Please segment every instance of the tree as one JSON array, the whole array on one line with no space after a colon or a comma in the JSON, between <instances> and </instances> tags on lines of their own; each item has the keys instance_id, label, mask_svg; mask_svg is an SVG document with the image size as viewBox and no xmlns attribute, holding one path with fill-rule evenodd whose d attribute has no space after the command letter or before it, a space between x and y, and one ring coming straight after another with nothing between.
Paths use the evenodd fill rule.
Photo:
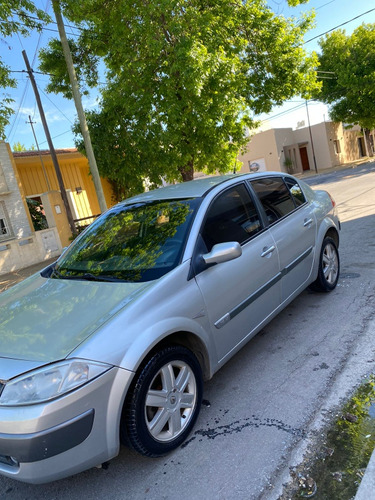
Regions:
<instances>
[{"instance_id":1,"label":"tree","mask_svg":"<svg viewBox=\"0 0 375 500\"><path fill-rule=\"evenodd\" d=\"M27 198L27 203L28 207L35 231L43 230L48 228L48 223L45 215L43 206L41 202L35 199Z\"/></svg>"},{"instance_id":2,"label":"tree","mask_svg":"<svg viewBox=\"0 0 375 500\"><path fill-rule=\"evenodd\" d=\"M3 38L16 34L27 35L31 29L41 29L41 21L46 21L50 18L41 10L36 8L33 2L29 0L0 0L0 43L7 44ZM5 128L8 124L13 111L12 106L13 101L6 92L0 91L0 138L5 138L4 133ZM16 87L16 80L11 77L10 68L5 65L0 56L0 89L5 89L8 87Z\"/></svg>"},{"instance_id":3,"label":"tree","mask_svg":"<svg viewBox=\"0 0 375 500\"><path fill-rule=\"evenodd\" d=\"M363 24L347 37L344 30L337 30L325 36L320 42L321 52L319 56L320 70L333 72L332 78L324 79L321 90L315 97L330 105L330 115L333 120L338 122L342 121L350 125L359 125L364 129L367 140L369 130L375 128L375 101L374 97L375 79L375 24Z\"/></svg>"},{"instance_id":4,"label":"tree","mask_svg":"<svg viewBox=\"0 0 375 500\"><path fill-rule=\"evenodd\" d=\"M152 184L160 184L162 177L171 181L177 179L188 180L193 178L194 171L221 172L233 170L239 150L245 147L248 140L244 131L255 126L254 115L270 111L272 107L299 93L306 94L316 87L315 56L306 56L302 46L303 36L311 25L312 15L290 20L274 14L262 0L162 0L129 2L124 0L114 2L65 0L63 4L65 16L71 21L80 24L81 34L76 46L90 48L91 53L102 58L107 68L107 83L101 90L100 110L89 112L87 116L95 152L102 173L114 181L138 189L142 178L148 178ZM52 46L42 54L42 71L57 58L56 48ZM82 149L82 143L77 133L77 146ZM61 85L55 85L55 91L63 90Z\"/></svg>"},{"instance_id":5,"label":"tree","mask_svg":"<svg viewBox=\"0 0 375 500\"><path fill-rule=\"evenodd\" d=\"M12 151L15 152L20 152L31 151L35 150L35 146L33 144L28 150L25 145L19 142L17 142L13 144Z\"/></svg>"}]
</instances>

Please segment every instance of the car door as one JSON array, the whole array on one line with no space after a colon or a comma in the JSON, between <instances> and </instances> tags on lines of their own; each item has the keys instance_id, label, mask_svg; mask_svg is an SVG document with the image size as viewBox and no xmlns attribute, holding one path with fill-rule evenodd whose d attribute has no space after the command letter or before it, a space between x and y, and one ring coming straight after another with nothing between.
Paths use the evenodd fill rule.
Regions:
<instances>
[{"instance_id":1,"label":"car door","mask_svg":"<svg viewBox=\"0 0 375 500\"><path fill-rule=\"evenodd\" d=\"M282 275L282 301L286 300L295 292L302 289L306 284L311 274L314 259L315 245L316 221L313 207L306 200L302 190L297 181L290 177L267 177L250 181L263 207L270 225L269 229L276 243L279 252L280 268Z\"/></svg>"},{"instance_id":2,"label":"car door","mask_svg":"<svg viewBox=\"0 0 375 500\"><path fill-rule=\"evenodd\" d=\"M250 196L248 188L243 182L224 191L213 200L208 210L200 232L201 243L197 245L202 253L209 252L215 244L233 241L240 243L242 250L241 256L233 260L204 268L195 277L204 299L220 363L245 340L249 339L258 327L280 304L280 279L278 255L277 249L271 233L264 227L258 211Z\"/></svg>"}]
</instances>

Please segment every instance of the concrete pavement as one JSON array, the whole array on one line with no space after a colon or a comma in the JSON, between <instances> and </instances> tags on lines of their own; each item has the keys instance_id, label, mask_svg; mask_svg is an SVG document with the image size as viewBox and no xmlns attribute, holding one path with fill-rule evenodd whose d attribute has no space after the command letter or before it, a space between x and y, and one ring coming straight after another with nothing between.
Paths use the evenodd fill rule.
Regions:
<instances>
[{"instance_id":1,"label":"concrete pavement","mask_svg":"<svg viewBox=\"0 0 375 500\"><path fill-rule=\"evenodd\" d=\"M17 283L30 276L45 268L50 264L57 260L55 256L54 258L46 260L25 268L1 275L0 276L0 293L6 290Z\"/></svg>"}]
</instances>

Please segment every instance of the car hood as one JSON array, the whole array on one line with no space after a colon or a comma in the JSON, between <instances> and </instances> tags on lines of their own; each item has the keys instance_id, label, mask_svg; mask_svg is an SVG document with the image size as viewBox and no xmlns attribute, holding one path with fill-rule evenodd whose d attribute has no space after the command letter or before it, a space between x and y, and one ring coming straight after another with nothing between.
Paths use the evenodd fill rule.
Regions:
<instances>
[{"instance_id":1,"label":"car hood","mask_svg":"<svg viewBox=\"0 0 375 500\"><path fill-rule=\"evenodd\" d=\"M38 362L43 364L63 359L81 343L91 335L114 315L137 297L155 282L139 283L121 283L68 280L43 278L39 275L34 275L0 295L0 357L14 359ZM4 376L0 373L0 380ZM11 366L9 360L7 366ZM2 364L0 361L0 372Z\"/></svg>"}]
</instances>

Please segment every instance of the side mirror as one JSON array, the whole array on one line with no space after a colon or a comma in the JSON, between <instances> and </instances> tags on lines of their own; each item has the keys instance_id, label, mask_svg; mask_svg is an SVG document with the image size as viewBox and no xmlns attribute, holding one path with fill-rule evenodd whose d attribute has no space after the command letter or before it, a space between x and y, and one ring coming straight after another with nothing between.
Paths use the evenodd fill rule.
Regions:
<instances>
[{"instance_id":1,"label":"side mirror","mask_svg":"<svg viewBox=\"0 0 375 500\"><path fill-rule=\"evenodd\" d=\"M238 242L227 242L214 245L212 249L209 253L202 255L203 259L206 264L216 264L229 261L237 258L242 255L242 248Z\"/></svg>"}]
</instances>

